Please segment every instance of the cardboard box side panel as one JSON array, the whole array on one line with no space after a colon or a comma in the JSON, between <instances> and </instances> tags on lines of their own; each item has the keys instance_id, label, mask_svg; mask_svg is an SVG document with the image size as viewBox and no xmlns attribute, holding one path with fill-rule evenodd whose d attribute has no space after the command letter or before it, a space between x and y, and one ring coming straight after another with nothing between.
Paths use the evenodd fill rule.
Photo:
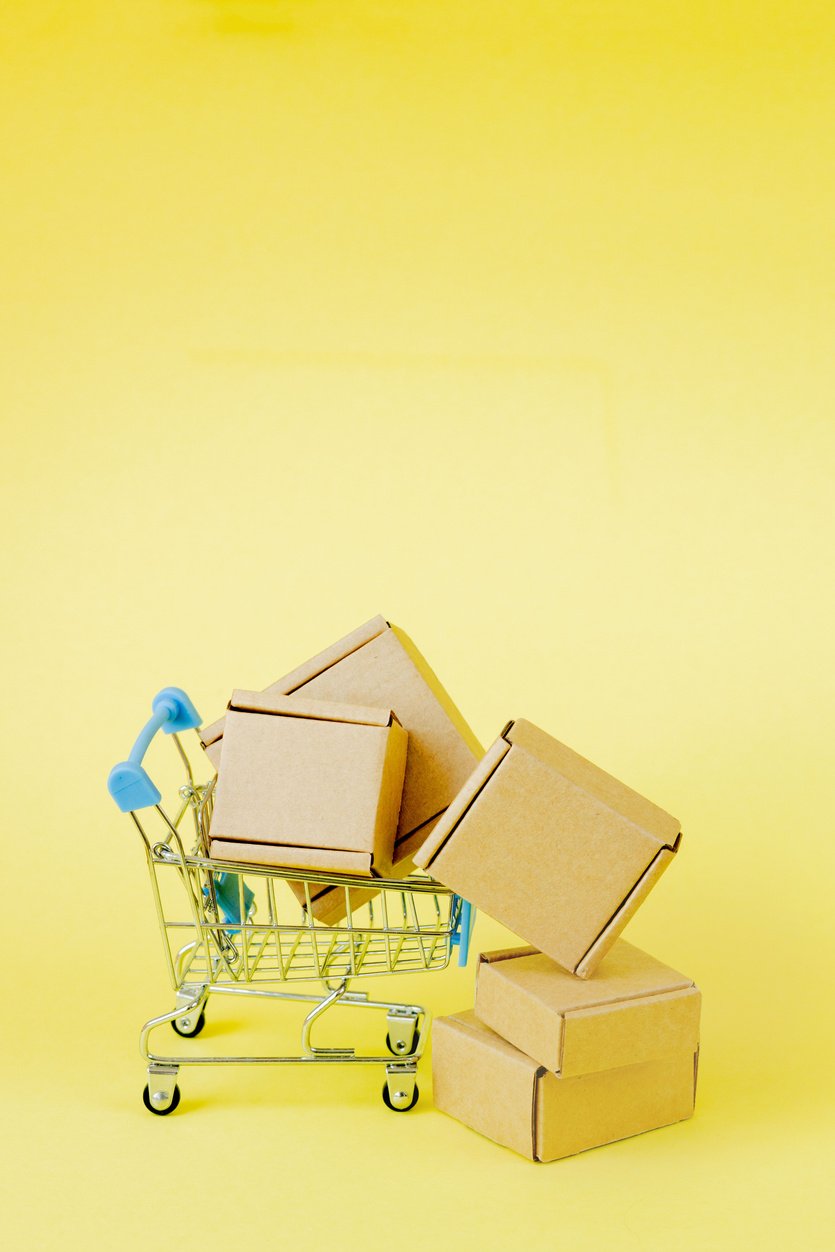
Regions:
<instances>
[{"instance_id":1,"label":"cardboard box side panel","mask_svg":"<svg viewBox=\"0 0 835 1252\"><path fill-rule=\"evenodd\" d=\"M479 1020L514 1046L540 1064L553 1071L560 1070L563 1032L563 1018L559 1013L550 1010L539 1002L533 1002L525 988L510 980L500 977L496 971L502 967L480 961L477 971L474 1012Z\"/></svg>"},{"instance_id":2,"label":"cardboard box side panel","mask_svg":"<svg viewBox=\"0 0 835 1252\"><path fill-rule=\"evenodd\" d=\"M319 672L355 650L386 629L387 622L380 614L353 631L267 688L265 694L290 695L298 686L314 677ZM209 753L208 748L222 738L224 732L225 716L199 730L201 741L213 765L218 769L220 757L219 752Z\"/></svg>"},{"instance_id":3,"label":"cardboard box side panel","mask_svg":"<svg viewBox=\"0 0 835 1252\"><path fill-rule=\"evenodd\" d=\"M695 986L684 990L568 1013L565 1018L561 1074L566 1077L655 1060L674 1054L694 1054L698 1047L701 997Z\"/></svg>"},{"instance_id":4,"label":"cardboard box side panel","mask_svg":"<svg viewBox=\"0 0 835 1252\"><path fill-rule=\"evenodd\" d=\"M317 921L327 925L335 925L347 918L346 892L350 899L350 907L353 914L357 912L380 893L372 887L368 889L331 886L322 886L318 884L310 884L311 892L311 903L310 912ZM306 907L306 897L303 884L288 879L288 885L300 906Z\"/></svg>"},{"instance_id":5,"label":"cardboard box side panel","mask_svg":"<svg viewBox=\"0 0 835 1252\"><path fill-rule=\"evenodd\" d=\"M449 720L476 760L480 759L484 753L484 749L472 730L425 658L408 635L398 626L391 624L391 629L395 637L433 694Z\"/></svg>"},{"instance_id":6,"label":"cardboard box side panel","mask_svg":"<svg viewBox=\"0 0 835 1252\"><path fill-rule=\"evenodd\" d=\"M435 1020L432 1053L434 1103L437 1108L498 1143L532 1159L534 1098L537 1066L476 1022L471 1013Z\"/></svg>"},{"instance_id":7,"label":"cardboard box side panel","mask_svg":"<svg viewBox=\"0 0 835 1252\"><path fill-rule=\"evenodd\" d=\"M606 925L577 965L574 971L579 978L589 978L599 965L603 958L611 948L629 921L644 901L675 855L675 850L662 849L636 884L621 906Z\"/></svg>"},{"instance_id":8,"label":"cardboard box side panel","mask_svg":"<svg viewBox=\"0 0 835 1252\"><path fill-rule=\"evenodd\" d=\"M388 877L393 869L396 854L395 839L402 797L407 757L408 735L399 723L393 723L389 729L384 742L384 755L381 764L382 780L374 822L374 842L372 864L374 871Z\"/></svg>"},{"instance_id":9,"label":"cardboard box side panel","mask_svg":"<svg viewBox=\"0 0 835 1252\"><path fill-rule=\"evenodd\" d=\"M433 861L453 833L472 803L487 783L502 760L510 750L510 746L502 739L498 739L488 750L471 774L440 819L431 837L426 840L415 859L420 868L430 869Z\"/></svg>"},{"instance_id":10,"label":"cardboard box side panel","mask_svg":"<svg viewBox=\"0 0 835 1252\"><path fill-rule=\"evenodd\" d=\"M231 711L228 715L210 834L213 838L372 853L374 846L374 830L387 738L404 732L398 725L384 728Z\"/></svg>"},{"instance_id":11,"label":"cardboard box side panel","mask_svg":"<svg viewBox=\"0 0 835 1252\"><path fill-rule=\"evenodd\" d=\"M344 850L227 840L212 838L210 847L212 858L237 863L289 868L294 870L307 869L327 872L332 871L371 877L371 853L350 852Z\"/></svg>"},{"instance_id":12,"label":"cardboard box side panel","mask_svg":"<svg viewBox=\"0 0 835 1252\"><path fill-rule=\"evenodd\" d=\"M567 778L580 788L601 801L665 845L672 845L681 827L677 819L575 751L524 719L517 719L508 732L508 738L511 743L527 750Z\"/></svg>"},{"instance_id":13,"label":"cardboard box side panel","mask_svg":"<svg viewBox=\"0 0 835 1252\"><path fill-rule=\"evenodd\" d=\"M684 1051L671 1057L573 1078L560 1078L545 1072L539 1078L536 1113L536 1157L542 1161L550 1161L686 1119L692 1114L694 1105L693 1054Z\"/></svg>"},{"instance_id":14,"label":"cardboard box side panel","mask_svg":"<svg viewBox=\"0 0 835 1252\"><path fill-rule=\"evenodd\" d=\"M288 696L279 696L261 692L235 689L229 704L229 710L265 713L280 716L308 718L312 719L382 727L390 725L394 715L390 709L311 699L294 695Z\"/></svg>"},{"instance_id":15,"label":"cardboard box side panel","mask_svg":"<svg viewBox=\"0 0 835 1252\"><path fill-rule=\"evenodd\" d=\"M312 902L312 914L315 919L329 925L334 925L343 920L347 915L345 900L345 888L337 886L318 886ZM407 850L401 856L399 844L397 849L398 855L387 876L394 879L402 879L411 875L415 869L414 861L408 851L410 845L415 848L420 846L422 836L420 830L402 842ZM371 886L367 889L351 888L351 908L355 911L381 894L379 889ZM300 904L306 904L304 889L301 884L289 880L288 885ZM431 829L432 822L426 825Z\"/></svg>"}]
</instances>

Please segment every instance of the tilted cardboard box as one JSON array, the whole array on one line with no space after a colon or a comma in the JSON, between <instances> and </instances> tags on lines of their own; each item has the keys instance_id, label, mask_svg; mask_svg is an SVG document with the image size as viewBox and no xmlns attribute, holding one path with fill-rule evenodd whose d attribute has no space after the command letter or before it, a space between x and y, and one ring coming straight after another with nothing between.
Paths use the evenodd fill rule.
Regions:
<instances>
[{"instance_id":1,"label":"tilted cardboard box","mask_svg":"<svg viewBox=\"0 0 835 1252\"><path fill-rule=\"evenodd\" d=\"M602 961L593 979L580 981L545 956L528 947L481 954L479 960L474 1011L481 1022L549 1070L565 1078L652 1061L683 1049L692 1053L698 1048L701 994L692 981L621 938Z\"/></svg>"},{"instance_id":2,"label":"tilted cardboard box","mask_svg":"<svg viewBox=\"0 0 835 1252\"><path fill-rule=\"evenodd\" d=\"M660 1058L574 1076L557 1076L486 1027L470 1011L436 1020L433 1029L433 1078L435 1106L498 1143L536 1161L551 1161L688 1118L693 1112L698 1055L691 1039L682 1039L682 1046Z\"/></svg>"},{"instance_id":3,"label":"tilted cardboard box","mask_svg":"<svg viewBox=\"0 0 835 1252\"><path fill-rule=\"evenodd\" d=\"M418 865L582 979L591 974L672 859L681 839L677 820L529 722L522 720L508 723L415 856Z\"/></svg>"},{"instance_id":4,"label":"tilted cardboard box","mask_svg":"<svg viewBox=\"0 0 835 1252\"><path fill-rule=\"evenodd\" d=\"M406 760L408 735L391 711L237 690L230 701L210 830L212 856L226 860L371 875L374 868L385 875L391 868Z\"/></svg>"},{"instance_id":5,"label":"tilted cardboard box","mask_svg":"<svg viewBox=\"0 0 835 1252\"><path fill-rule=\"evenodd\" d=\"M393 864L411 856L432 830L432 824L453 800L483 754L482 748L423 657L405 634L379 615L267 688L264 694L271 697L294 694L319 699L392 709L410 737ZM212 763L220 769L225 718L200 730L201 740Z\"/></svg>"}]
</instances>

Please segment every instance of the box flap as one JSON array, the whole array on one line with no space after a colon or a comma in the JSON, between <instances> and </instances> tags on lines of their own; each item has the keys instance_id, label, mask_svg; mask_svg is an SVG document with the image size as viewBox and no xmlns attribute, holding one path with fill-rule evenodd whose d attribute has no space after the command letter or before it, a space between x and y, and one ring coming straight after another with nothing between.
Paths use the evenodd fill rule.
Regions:
<instances>
[{"instance_id":1,"label":"box flap","mask_svg":"<svg viewBox=\"0 0 835 1252\"><path fill-rule=\"evenodd\" d=\"M661 849L619 908L578 963L574 971L577 976L582 979L588 978L592 974L670 863L679 846L681 836L680 834L672 849Z\"/></svg>"},{"instance_id":2,"label":"box flap","mask_svg":"<svg viewBox=\"0 0 835 1252\"><path fill-rule=\"evenodd\" d=\"M331 871L370 877L372 872L370 853L354 852L340 849L282 845L218 839L211 839L211 855L213 859L238 863L261 865L279 868L285 866L293 870L304 869L325 872Z\"/></svg>"},{"instance_id":3,"label":"box flap","mask_svg":"<svg viewBox=\"0 0 835 1252\"><path fill-rule=\"evenodd\" d=\"M440 819L432 834L424 843L415 857L416 864L422 868L428 869L435 857L452 834L467 810L484 787L502 760L510 750L510 746L501 737L491 747L479 763Z\"/></svg>"},{"instance_id":4,"label":"box flap","mask_svg":"<svg viewBox=\"0 0 835 1252\"><path fill-rule=\"evenodd\" d=\"M353 724L385 727L397 720L393 712L389 709L366 707L296 696L281 696L263 692L235 689L228 705L230 711L256 712L280 716L296 717Z\"/></svg>"},{"instance_id":5,"label":"box flap","mask_svg":"<svg viewBox=\"0 0 835 1252\"><path fill-rule=\"evenodd\" d=\"M579 788L625 817L653 837L663 846L674 846L680 830L680 824L677 819L525 719L518 719L508 725L503 733L509 743L524 749L552 767Z\"/></svg>"}]
</instances>

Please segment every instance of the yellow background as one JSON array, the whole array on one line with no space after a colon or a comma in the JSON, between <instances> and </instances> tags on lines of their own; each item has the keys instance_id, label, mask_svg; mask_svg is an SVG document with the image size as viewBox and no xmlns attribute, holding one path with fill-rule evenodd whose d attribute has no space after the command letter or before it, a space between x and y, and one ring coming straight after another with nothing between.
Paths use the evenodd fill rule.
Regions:
<instances>
[{"instance_id":1,"label":"yellow background","mask_svg":"<svg viewBox=\"0 0 835 1252\"><path fill-rule=\"evenodd\" d=\"M503 1248L822 1247L831 1239L832 1058L833 354L832 6L827 4L410 0L17 0L0 8L2 497L3 813L4 1214L13 1247L108 1247ZM682 818L682 854L629 929L629 938L697 978L705 994L699 1105L693 1121L551 1166L532 1166L432 1110L428 1064L419 1108L402 1118L381 1108L378 1071L186 1071L181 1111L165 1121L143 1111L137 1026L171 1005L138 840L103 790L109 766L126 753L160 685L181 684L212 719L234 685L261 686L379 610L411 632L485 743L513 716L528 716ZM441 1013L471 1001L472 970L405 985ZM241 1036L247 1046L291 1046L294 1027L254 1010ZM205 1039L233 1048L235 1015L218 1005ZM480 919L476 945L496 944L502 932Z\"/></svg>"}]
</instances>

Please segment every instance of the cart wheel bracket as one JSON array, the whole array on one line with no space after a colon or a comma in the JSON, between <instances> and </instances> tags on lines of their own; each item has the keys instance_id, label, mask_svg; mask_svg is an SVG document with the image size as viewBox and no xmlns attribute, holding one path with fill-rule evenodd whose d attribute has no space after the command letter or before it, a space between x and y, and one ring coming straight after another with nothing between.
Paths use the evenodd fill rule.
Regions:
<instances>
[{"instance_id":1,"label":"cart wheel bracket","mask_svg":"<svg viewBox=\"0 0 835 1252\"><path fill-rule=\"evenodd\" d=\"M416 1081L417 1068L415 1063L407 1063L401 1064L393 1063L386 1066L386 1085L383 1092L384 1101L389 1108L395 1111L407 1111L413 1107L417 1101L418 1093Z\"/></svg>"},{"instance_id":2,"label":"cart wheel bracket","mask_svg":"<svg viewBox=\"0 0 835 1252\"><path fill-rule=\"evenodd\" d=\"M176 1081L179 1067L153 1064L148 1067L148 1098L152 1112L163 1113L169 1110L174 1100L177 1088Z\"/></svg>"}]
</instances>

